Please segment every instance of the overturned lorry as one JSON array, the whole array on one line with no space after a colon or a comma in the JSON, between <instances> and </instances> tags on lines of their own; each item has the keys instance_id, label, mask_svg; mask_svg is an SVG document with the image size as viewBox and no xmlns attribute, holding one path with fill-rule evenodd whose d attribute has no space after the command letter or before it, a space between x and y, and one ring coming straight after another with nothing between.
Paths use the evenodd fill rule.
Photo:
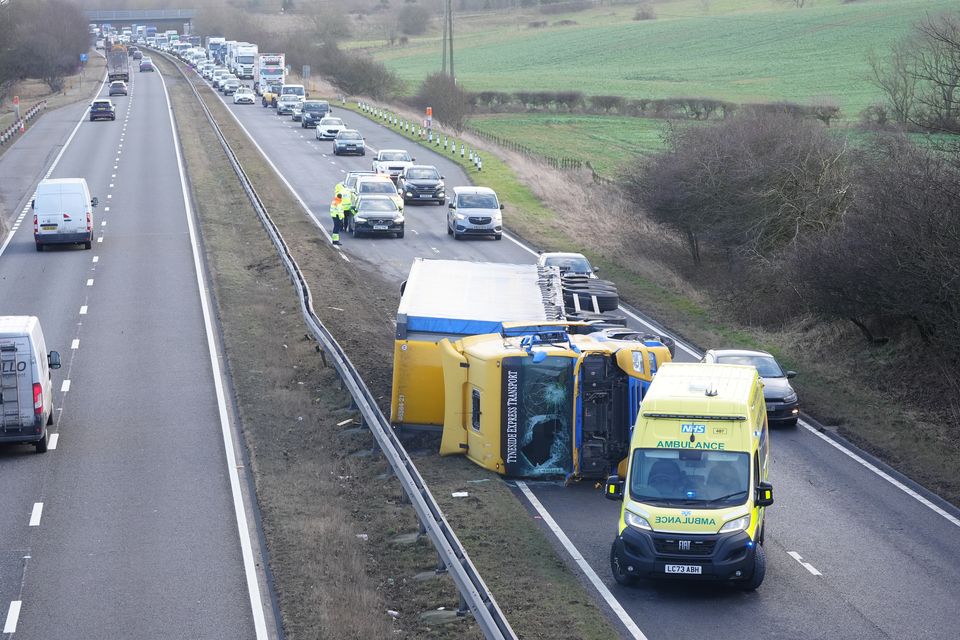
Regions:
<instances>
[{"instance_id":1,"label":"overturned lorry","mask_svg":"<svg viewBox=\"0 0 960 640\"><path fill-rule=\"evenodd\" d=\"M396 428L442 430L440 454L462 454L483 467L511 477L604 478L617 471L627 456L631 431L642 396L660 365L671 359L670 349L659 337L626 330L619 321L570 321L564 303L564 286L558 269L550 267L417 259L405 284L398 312L394 362L391 420Z\"/></svg>"}]
</instances>

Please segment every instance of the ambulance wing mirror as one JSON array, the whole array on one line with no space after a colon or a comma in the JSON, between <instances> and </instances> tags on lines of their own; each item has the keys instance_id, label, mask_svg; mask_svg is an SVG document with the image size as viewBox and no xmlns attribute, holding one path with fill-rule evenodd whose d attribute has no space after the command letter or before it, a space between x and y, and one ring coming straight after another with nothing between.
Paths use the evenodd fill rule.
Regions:
<instances>
[{"instance_id":1,"label":"ambulance wing mirror","mask_svg":"<svg viewBox=\"0 0 960 640\"><path fill-rule=\"evenodd\" d=\"M61 361L60 354L56 351L51 351L48 355L48 364L51 369L59 369L61 366Z\"/></svg>"},{"instance_id":2,"label":"ambulance wing mirror","mask_svg":"<svg viewBox=\"0 0 960 640\"><path fill-rule=\"evenodd\" d=\"M761 482L757 485L755 500L755 506L760 507L766 507L770 506L774 503L773 492L773 488L771 484L766 482Z\"/></svg>"},{"instance_id":3,"label":"ambulance wing mirror","mask_svg":"<svg viewBox=\"0 0 960 640\"><path fill-rule=\"evenodd\" d=\"M607 499L618 501L623 500L624 482L618 475L612 475L607 478L604 492Z\"/></svg>"}]
</instances>

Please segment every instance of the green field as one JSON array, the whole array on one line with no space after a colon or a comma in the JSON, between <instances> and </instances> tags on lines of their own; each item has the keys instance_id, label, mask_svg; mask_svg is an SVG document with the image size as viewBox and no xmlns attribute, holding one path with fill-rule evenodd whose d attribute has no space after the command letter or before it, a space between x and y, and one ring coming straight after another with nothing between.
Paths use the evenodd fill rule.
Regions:
<instances>
[{"instance_id":1,"label":"green field","mask_svg":"<svg viewBox=\"0 0 960 640\"><path fill-rule=\"evenodd\" d=\"M612 176L620 166L637 154L648 154L664 148L664 135L671 126L688 126L692 123L658 119L604 116L528 114L503 114L473 117L468 123L471 128L506 139L515 140L541 155L559 158L574 158L590 162L596 171L605 176Z\"/></svg>"},{"instance_id":2,"label":"green field","mask_svg":"<svg viewBox=\"0 0 960 640\"><path fill-rule=\"evenodd\" d=\"M818 0L801 9L770 0L681 0L652 4L657 14L656 20L633 21L634 6L614 6L557 16L534 13L481 14L458 17L456 40L456 70L458 79L467 90L579 90L585 93L657 98L704 96L739 102L790 100L800 102L831 100L840 105L846 118L854 118L861 109L880 98L876 89L869 81L868 52L882 53L926 13L958 8L956 0L866 0L844 4L839 0ZM369 47L371 52L413 87L425 76L440 69L440 46L437 33L398 47ZM548 27L533 30L526 25L533 20L548 20ZM578 22L572 26L553 26L564 18Z\"/></svg>"}]
</instances>

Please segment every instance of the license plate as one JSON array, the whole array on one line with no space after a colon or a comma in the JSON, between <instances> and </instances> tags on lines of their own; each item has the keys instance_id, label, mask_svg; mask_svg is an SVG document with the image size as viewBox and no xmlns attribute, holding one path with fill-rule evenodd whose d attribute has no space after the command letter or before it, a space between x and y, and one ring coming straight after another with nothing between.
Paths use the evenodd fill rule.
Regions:
<instances>
[{"instance_id":1,"label":"license plate","mask_svg":"<svg viewBox=\"0 0 960 640\"><path fill-rule=\"evenodd\" d=\"M672 574L694 574L698 575L702 574L702 566L698 565L686 565L668 564L664 566L665 573Z\"/></svg>"},{"instance_id":2,"label":"license plate","mask_svg":"<svg viewBox=\"0 0 960 640\"><path fill-rule=\"evenodd\" d=\"M41 229L46 231L50 231L58 229L58 225L54 224L44 224L46 225L41 225Z\"/></svg>"},{"instance_id":3,"label":"license plate","mask_svg":"<svg viewBox=\"0 0 960 640\"><path fill-rule=\"evenodd\" d=\"M428 194L422 194L418 196L420 197L419 198L427 199L432 198L432 196Z\"/></svg>"},{"instance_id":4,"label":"license plate","mask_svg":"<svg viewBox=\"0 0 960 640\"><path fill-rule=\"evenodd\" d=\"M373 229L376 230L387 230L389 227L386 225L373 225Z\"/></svg>"}]
</instances>

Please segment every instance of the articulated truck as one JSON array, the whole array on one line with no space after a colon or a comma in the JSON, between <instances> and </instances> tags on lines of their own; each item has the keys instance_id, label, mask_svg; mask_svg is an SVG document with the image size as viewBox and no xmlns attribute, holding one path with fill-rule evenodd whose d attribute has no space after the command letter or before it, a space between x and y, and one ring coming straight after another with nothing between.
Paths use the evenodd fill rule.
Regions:
<instances>
[{"instance_id":1,"label":"articulated truck","mask_svg":"<svg viewBox=\"0 0 960 640\"><path fill-rule=\"evenodd\" d=\"M462 454L485 468L512 477L604 478L625 469L631 431L642 398L660 365L671 360L670 348L658 337L599 322L570 321L566 318L563 282L557 267L416 259L403 289L397 320L391 410L391 421L397 429L441 430L440 455Z\"/></svg>"},{"instance_id":2,"label":"articulated truck","mask_svg":"<svg viewBox=\"0 0 960 640\"><path fill-rule=\"evenodd\" d=\"M113 46L107 54L108 81L121 80L125 82L129 82L129 68L128 53L126 47L118 44Z\"/></svg>"},{"instance_id":3,"label":"articulated truck","mask_svg":"<svg viewBox=\"0 0 960 640\"><path fill-rule=\"evenodd\" d=\"M257 95L262 95L265 89L272 85L282 85L285 81L285 54L281 53L262 53L257 56L257 63L255 67L254 84L254 90Z\"/></svg>"}]
</instances>

